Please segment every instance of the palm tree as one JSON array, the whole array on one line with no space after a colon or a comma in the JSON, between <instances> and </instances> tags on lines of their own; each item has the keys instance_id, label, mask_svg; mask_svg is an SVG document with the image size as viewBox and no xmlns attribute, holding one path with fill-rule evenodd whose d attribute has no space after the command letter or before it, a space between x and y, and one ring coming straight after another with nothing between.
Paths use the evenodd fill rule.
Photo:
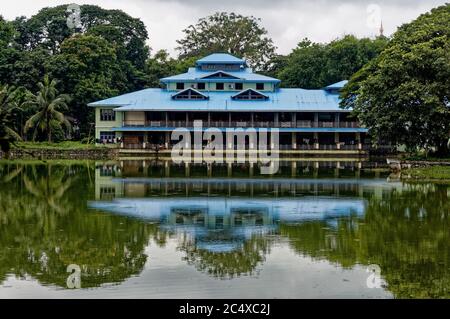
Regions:
<instances>
[{"instance_id":1,"label":"palm tree","mask_svg":"<svg viewBox=\"0 0 450 319\"><path fill-rule=\"evenodd\" d=\"M13 87L9 87L8 85L3 85L5 86L0 87L0 149L8 155L10 148L10 144L21 139L20 135L16 133L11 124L13 123L13 112L20 109L17 104L16 97L16 92Z\"/></svg>"},{"instance_id":2,"label":"palm tree","mask_svg":"<svg viewBox=\"0 0 450 319\"><path fill-rule=\"evenodd\" d=\"M33 142L36 138L38 130L47 133L48 142L52 142L52 126L51 128L52 121L56 121L59 125L63 124L69 129L71 126L65 115L59 111L69 110L67 104L70 99L68 95L64 94L58 95L58 92L56 88L57 81L54 79L50 80L48 75L45 75L43 82L38 82L39 91L37 95L31 94L28 96L28 100L23 104L37 107L37 113L25 122L25 131L34 128L33 135Z\"/></svg>"}]
</instances>

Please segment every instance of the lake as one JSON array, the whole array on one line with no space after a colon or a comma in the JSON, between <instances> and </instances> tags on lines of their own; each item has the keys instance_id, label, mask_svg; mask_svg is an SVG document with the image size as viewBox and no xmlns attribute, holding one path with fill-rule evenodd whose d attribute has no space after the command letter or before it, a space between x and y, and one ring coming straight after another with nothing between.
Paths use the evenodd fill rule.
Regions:
<instances>
[{"instance_id":1,"label":"lake","mask_svg":"<svg viewBox=\"0 0 450 319\"><path fill-rule=\"evenodd\" d=\"M404 183L368 162L344 161L288 161L280 163L280 171L272 176L260 175L258 166L239 164L175 164L167 161L149 160L125 160L104 162L82 161L0 161L0 298L442 298L450 298L450 183Z\"/></svg>"}]
</instances>

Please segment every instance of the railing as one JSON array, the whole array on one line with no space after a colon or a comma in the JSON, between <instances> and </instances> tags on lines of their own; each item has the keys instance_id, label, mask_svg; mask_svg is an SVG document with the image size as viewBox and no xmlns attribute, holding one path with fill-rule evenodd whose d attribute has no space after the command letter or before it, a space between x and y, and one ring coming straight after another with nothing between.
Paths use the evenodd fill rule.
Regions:
<instances>
[{"instance_id":1,"label":"railing","mask_svg":"<svg viewBox=\"0 0 450 319\"><path fill-rule=\"evenodd\" d=\"M335 150L337 149L337 145L335 144L319 144L319 150Z\"/></svg>"},{"instance_id":2,"label":"railing","mask_svg":"<svg viewBox=\"0 0 450 319\"><path fill-rule=\"evenodd\" d=\"M318 125L318 127L325 128L331 128L335 127L335 122L316 122L318 123L314 123Z\"/></svg>"},{"instance_id":3,"label":"railing","mask_svg":"<svg viewBox=\"0 0 450 319\"><path fill-rule=\"evenodd\" d=\"M142 120L124 120L123 122L123 126L144 126L146 125L146 121Z\"/></svg>"},{"instance_id":4,"label":"railing","mask_svg":"<svg viewBox=\"0 0 450 319\"><path fill-rule=\"evenodd\" d=\"M358 145L352 144L341 144L340 147L341 150L356 150L358 149Z\"/></svg>"},{"instance_id":5,"label":"railing","mask_svg":"<svg viewBox=\"0 0 450 319\"><path fill-rule=\"evenodd\" d=\"M123 148L128 149L143 149L143 144L141 143L123 143Z\"/></svg>"},{"instance_id":6,"label":"railing","mask_svg":"<svg viewBox=\"0 0 450 319\"><path fill-rule=\"evenodd\" d=\"M254 121L253 123L250 121L232 121L231 123L228 121L209 121L204 120L202 124L205 127L217 127L221 128L232 127L244 127L267 128L359 128L360 126L358 122L318 122L302 120L294 122L288 121L279 122L269 121ZM194 127L194 121L155 121L133 120L123 120L123 126L140 127L146 126L151 127Z\"/></svg>"},{"instance_id":7,"label":"railing","mask_svg":"<svg viewBox=\"0 0 450 319\"><path fill-rule=\"evenodd\" d=\"M339 149L336 144L321 144L317 145L311 144L297 144L295 148L290 144L283 144L278 146L280 150L358 150L358 144L341 144ZM144 143L122 143L122 148L127 149L144 149ZM145 143L145 149L152 150L162 150L166 149L164 142L160 144L155 144ZM366 144L362 144L360 150L382 150L387 149L392 147L390 146L381 145L374 149L371 145ZM192 149L203 149L204 145L197 144L199 145L192 145ZM238 145L234 145L234 149L238 149ZM248 145L246 145L244 149L249 149ZM169 145L168 149L171 149L172 145ZM227 149L226 147L223 149ZM315 147L318 146L318 148Z\"/></svg>"}]
</instances>

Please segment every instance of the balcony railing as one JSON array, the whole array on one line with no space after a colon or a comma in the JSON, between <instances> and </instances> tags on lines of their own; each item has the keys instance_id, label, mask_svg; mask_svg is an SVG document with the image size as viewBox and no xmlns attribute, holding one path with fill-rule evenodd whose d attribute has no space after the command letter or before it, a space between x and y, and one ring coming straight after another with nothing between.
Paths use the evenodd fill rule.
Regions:
<instances>
[{"instance_id":1,"label":"balcony railing","mask_svg":"<svg viewBox=\"0 0 450 319\"><path fill-rule=\"evenodd\" d=\"M225 121L209 121L204 120L202 124L205 127L216 127L220 128L233 127L241 127L270 128L357 128L361 127L358 122L335 122L321 121L317 122L304 120L294 122L288 121L275 122L273 121L231 121L233 122ZM138 127L194 127L194 121L155 121L133 120L123 120L123 126Z\"/></svg>"}]
</instances>

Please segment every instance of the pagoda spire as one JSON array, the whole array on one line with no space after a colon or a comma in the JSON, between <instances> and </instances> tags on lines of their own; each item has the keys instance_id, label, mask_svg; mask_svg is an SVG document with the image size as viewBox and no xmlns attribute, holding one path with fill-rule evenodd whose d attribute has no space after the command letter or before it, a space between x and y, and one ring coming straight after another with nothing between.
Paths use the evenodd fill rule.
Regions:
<instances>
[{"instance_id":1,"label":"pagoda spire","mask_svg":"<svg viewBox=\"0 0 450 319\"><path fill-rule=\"evenodd\" d=\"M383 23L381 19L380 30L379 28L380 36L381 37L385 36L384 35L384 32Z\"/></svg>"}]
</instances>

